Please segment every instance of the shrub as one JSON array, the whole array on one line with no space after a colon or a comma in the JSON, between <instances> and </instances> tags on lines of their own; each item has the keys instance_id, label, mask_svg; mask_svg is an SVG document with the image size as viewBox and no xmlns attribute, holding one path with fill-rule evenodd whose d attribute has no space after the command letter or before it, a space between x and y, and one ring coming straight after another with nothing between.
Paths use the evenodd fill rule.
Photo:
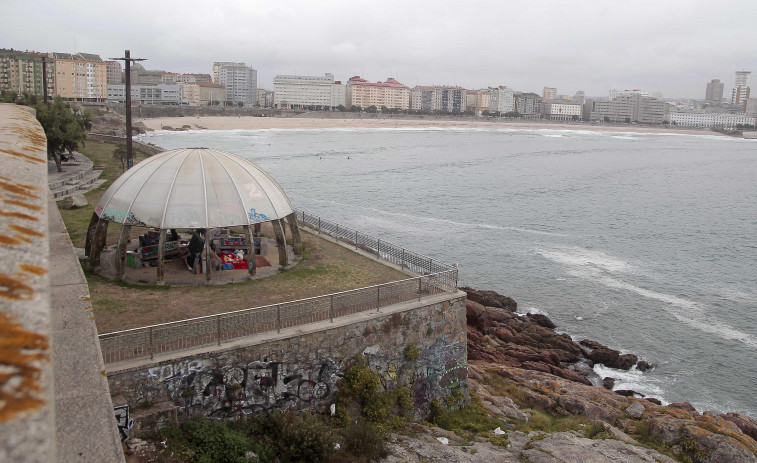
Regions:
<instances>
[{"instance_id":1,"label":"shrub","mask_svg":"<svg viewBox=\"0 0 757 463\"><path fill-rule=\"evenodd\" d=\"M344 443L344 450L361 459L360 461L373 461L385 457L388 453L385 442L385 434L381 429L366 421L359 420L355 423L350 425L343 431Z\"/></svg>"},{"instance_id":2,"label":"shrub","mask_svg":"<svg viewBox=\"0 0 757 463\"><path fill-rule=\"evenodd\" d=\"M411 344L406 347L404 351L404 355L405 359L412 361L418 360L420 357L420 351L416 345L412 344Z\"/></svg>"}]
</instances>

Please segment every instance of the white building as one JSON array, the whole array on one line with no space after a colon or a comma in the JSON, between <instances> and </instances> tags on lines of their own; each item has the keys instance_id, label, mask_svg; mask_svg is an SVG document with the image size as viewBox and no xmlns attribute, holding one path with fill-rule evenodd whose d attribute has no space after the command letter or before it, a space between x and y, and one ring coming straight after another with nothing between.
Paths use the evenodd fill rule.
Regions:
<instances>
[{"instance_id":1,"label":"white building","mask_svg":"<svg viewBox=\"0 0 757 463\"><path fill-rule=\"evenodd\" d=\"M332 95L335 82L333 74L327 73L322 77L316 76L282 75L277 75L274 79L274 107L286 109L306 109L310 108L318 110L328 109L336 105L332 105Z\"/></svg>"},{"instance_id":2,"label":"white building","mask_svg":"<svg viewBox=\"0 0 757 463\"><path fill-rule=\"evenodd\" d=\"M544 105L545 111L545 115L551 120L577 120L581 118L582 110L582 105L579 103L567 103L548 102Z\"/></svg>"},{"instance_id":3,"label":"white building","mask_svg":"<svg viewBox=\"0 0 757 463\"><path fill-rule=\"evenodd\" d=\"M335 81L331 88L331 105L332 109L336 108L340 106L344 108L346 107L346 86L340 81Z\"/></svg>"},{"instance_id":4,"label":"white building","mask_svg":"<svg viewBox=\"0 0 757 463\"><path fill-rule=\"evenodd\" d=\"M710 128L718 128L735 129L738 125L747 126L754 126L756 122L757 118L743 114L711 113L695 113L677 112L667 114L667 119L670 123L678 126Z\"/></svg>"},{"instance_id":5,"label":"white building","mask_svg":"<svg viewBox=\"0 0 757 463\"><path fill-rule=\"evenodd\" d=\"M182 86L174 84L147 84L143 85L131 85L131 98L133 104L144 104L148 105L153 104L157 105L162 104L177 105L182 102ZM125 84L109 84L107 87L107 101L110 103L125 103Z\"/></svg>"},{"instance_id":6,"label":"white building","mask_svg":"<svg viewBox=\"0 0 757 463\"><path fill-rule=\"evenodd\" d=\"M489 88L490 100L489 110L492 112L498 112L503 114L515 111L515 102L513 90L505 86L499 86L498 88Z\"/></svg>"},{"instance_id":7,"label":"white building","mask_svg":"<svg viewBox=\"0 0 757 463\"><path fill-rule=\"evenodd\" d=\"M257 71L243 63L214 63L214 70L218 64L218 84L225 86L226 90L226 97L227 101L234 105L241 104L246 107L253 107L257 102Z\"/></svg>"}]
</instances>

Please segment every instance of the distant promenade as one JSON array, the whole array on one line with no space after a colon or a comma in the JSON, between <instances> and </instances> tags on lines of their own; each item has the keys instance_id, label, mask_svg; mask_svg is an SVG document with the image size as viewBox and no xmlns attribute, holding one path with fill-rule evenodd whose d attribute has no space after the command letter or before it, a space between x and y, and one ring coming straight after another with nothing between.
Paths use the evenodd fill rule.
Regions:
<instances>
[{"instance_id":1,"label":"distant promenade","mask_svg":"<svg viewBox=\"0 0 757 463\"><path fill-rule=\"evenodd\" d=\"M190 130L250 130L273 129L318 129L341 128L451 128L527 130L570 130L636 133L667 133L714 136L727 136L723 134L705 129L600 123L596 124L581 122L559 122L510 119L456 118L427 116L423 117L401 116L379 116L371 114L361 114L361 118L350 113L310 113L289 117L239 117L217 116L144 118L140 119L149 129L158 130L165 126L177 129L188 125Z\"/></svg>"}]
</instances>

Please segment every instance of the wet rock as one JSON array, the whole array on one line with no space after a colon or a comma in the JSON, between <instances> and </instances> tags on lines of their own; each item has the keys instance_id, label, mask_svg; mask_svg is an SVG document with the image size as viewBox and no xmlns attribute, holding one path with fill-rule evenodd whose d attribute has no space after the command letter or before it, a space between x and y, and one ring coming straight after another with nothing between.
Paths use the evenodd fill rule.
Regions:
<instances>
[{"instance_id":1,"label":"wet rock","mask_svg":"<svg viewBox=\"0 0 757 463\"><path fill-rule=\"evenodd\" d=\"M651 397L646 397L643 399L657 405L662 405L662 402L658 399Z\"/></svg>"},{"instance_id":2,"label":"wet rock","mask_svg":"<svg viewBox=\"0 0 757 463\"><path fill-rule=\"evenodd\" d=\"M612 367L624 370L629 370L637 363L638 359L637 355L631 354L623 354L619 355Z\"/></svg>"},{"instance_id":3,"label":"wet rock","mask_svg":"<svg viewBox=\"0 0 757 463\"><path fill-rule=\"evenodd\" d=\"M697 410L689 403L687 402L681 402L679 403L672 403L668 405L668 407L680 409L688 412L692 414L698 414Z\"/></svg>"},{"instance_id":4,"label":"wet rock","mask_svg":"<svg viewBox=\"0 0 757 463\"><path fill-rule=\"evenodd\" d=\"M649 363L643 360L641 360L636 364L636 368L640 371L644 372L651 369L652 367Z\"/></svg>"},{"instance_id":5,"label":"wet rock","mask_svg":"<svg viewBox=\"0 0 757 463\"><path fill-rule=\"evenodd\" d=\"M614 386L616 379L611 377L604 377L602 381L602 385L605 389L612 390Z\"/></svg>"},{"instance_id":6,"label":"wet rock","mask_svg":"<svg viewBox=\"0 0 757 463\"><path fill-rule=\"evenodd\" d=\"M477 290L467 287L462 287L461 290L467 292L467 298L480 304L487 307L493 307L506 309L514 313L517 309L517 302L510 297L501 295L493 291Z\"/></svg>"},{"instance_id":7,"label":"wet rock","mask_svg":"<svg viewBox=\"0 0 757 463\"><path fill-rule=\"evenodd\" d=\"M639 394L636 391L630 390L619 389L614 391L617 394L626 397L633 397Z\"/></svg>"},{"instance_id":8,"label":"wet rock","mask_svg":"<svg viewBox=\"0 0 757 463\"><path fill-rule=\"evenodd\" d=\"M531 321L545 328L554 329L556 326L546 315L542 314L532 314L527 314L527 318Z\"/></svg>"}]
</instances>

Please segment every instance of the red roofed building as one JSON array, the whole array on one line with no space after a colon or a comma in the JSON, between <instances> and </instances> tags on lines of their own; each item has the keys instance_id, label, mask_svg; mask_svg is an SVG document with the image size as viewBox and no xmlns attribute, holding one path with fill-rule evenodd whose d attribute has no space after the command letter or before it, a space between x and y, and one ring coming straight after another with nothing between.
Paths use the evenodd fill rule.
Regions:
<instances>
[{"instance_id":1,"label":"red roofed building","mask_svg":"<svg viewBox=\"0 0 757 463\"><path fill-rule=\"evenodd\" d=\"M405 85L392 78L387 78L386 82L371 83L358 76L354 76L348 80L346 87L346 105L348 108L354 105L363 108L367 108L371 106L404 109L409 109L410 99L410 89Z\"/></svg>"}]
</instances>

